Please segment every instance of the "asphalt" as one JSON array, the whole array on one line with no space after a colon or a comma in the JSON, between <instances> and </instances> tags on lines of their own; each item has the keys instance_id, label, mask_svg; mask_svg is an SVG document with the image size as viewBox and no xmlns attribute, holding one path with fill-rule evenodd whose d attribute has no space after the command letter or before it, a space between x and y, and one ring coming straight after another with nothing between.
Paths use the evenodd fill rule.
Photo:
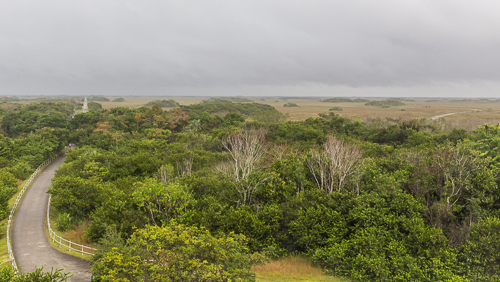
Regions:
<instances>
[{"instance_id":1,"label":"asphalt","mask_svg":"<svg viewBox=\"0 0 500 282\"><path fill-rule=\"evenodd\" d=\"M61 156L48 165L38 176L27 191L15 215L11 234L11 238L13 250L18 266L22 272L29 272L35 270L35 266L38 267L45 266L44 270L58 269L62 268L66 272L70 272L75 275L67 281L91 281L90 264L86 261L76 257L60 252L51 246L46 236L45 229L46 212L48 200L48 194L46 193L51 183L55 170L63 163L65 156Z\"/></svg>"}]
</instances>

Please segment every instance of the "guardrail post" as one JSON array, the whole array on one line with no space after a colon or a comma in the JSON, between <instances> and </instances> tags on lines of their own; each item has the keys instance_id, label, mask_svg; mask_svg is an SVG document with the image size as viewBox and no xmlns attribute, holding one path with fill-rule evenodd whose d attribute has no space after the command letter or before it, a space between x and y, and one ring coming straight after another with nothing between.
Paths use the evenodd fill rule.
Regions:
<instances>
[{"instance_id":1,"label":"guardrail post","mask_svg":"<svg viewBox=\"0 0 500 282\"><path fill-rule=\"evenodd\" d=\"M69 241L69 251L71 251L71 243L73 242Z\"/></svg>"}]
</instances>

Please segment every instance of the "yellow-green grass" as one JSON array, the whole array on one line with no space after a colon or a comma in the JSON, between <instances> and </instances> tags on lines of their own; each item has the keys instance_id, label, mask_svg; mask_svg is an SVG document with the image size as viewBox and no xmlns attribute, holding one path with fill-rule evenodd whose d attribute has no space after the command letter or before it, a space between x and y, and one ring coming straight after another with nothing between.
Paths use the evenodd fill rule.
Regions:
<instances>
[{"instance_id":1,"label":"yellow-green grass","mask_svg":"<svg viewBox=\"0 0 500 282\"><path fill-rule=\"evenodd\" d=\"M77 252L73 250L69 250L67 247L61 246L60 246L58 242L53 242L55 241L51 240L49 235L48 228L45 228L46 237L47 237L50 244L56 249L61 252L74 256L87 260L89 260L91 259L91 255L84 254ZM54 229L53 231L58 235L64 238L65 238L63 233L62 235L61 232L56 232ZM53 221L54 220L51 220L51 224Z\"/></svg>"},{"instance_id":2,"label":"yellow-green grass","mask_svg":"<svg viewBox=\"0 0 500 282\"><path fill-rule=\"evenodd\" d=\"M83 222L77 225L72 229L62 232L57 230L56 214L53 208L51 206L50 215L50 219L52 230L59 236L74 243L91 247L95 247L88 237L85 236L85 232L88 228L87 222ZM55 243L52 239L51 241L48 230L46 223L46 235L51 245L60 251L71 255L86 259L90 259L90 255L85 255L73 250L70 250L66 247L58 245L60 244L56 241ZM88 252L88 248L84 250Z\"/></svg>"},{"instance_id":3,"label":"yellow-green grass","mask_svg":"<svg viewBox=\"0 0 500 282\"><path fill-rule=\"evenodd\" d=\"M313 266L308 259L297 257L289 257L284 259L275 260L261 266L254 266L252 269L256 274L257 281L291 281L289 282L296 281L327 282L347 282L347 280L330 276L324 275L321 269Z\"/></svg>"}]
</instances>

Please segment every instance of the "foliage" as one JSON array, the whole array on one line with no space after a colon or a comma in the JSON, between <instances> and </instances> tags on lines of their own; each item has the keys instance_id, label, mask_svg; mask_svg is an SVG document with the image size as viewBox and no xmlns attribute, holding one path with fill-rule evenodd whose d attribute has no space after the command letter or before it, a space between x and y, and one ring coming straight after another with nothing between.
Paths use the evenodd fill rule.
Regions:
<instances>
[{"instance_id":1,"label":"foliage","mask_svg":"<svg viewBox=\"0 0 500 282\"><path fill-rule=\"evenodd\" d=\"M299 107L296 103L292 103L291 102L284 104L283 107Z\"/></svg>"},{"instance_id":2,"label":"foliage","mask_svg":"<svg viewBox=\"0 0 500 282\"><path fill-rule=\"evenodd\" d=\"M339 107L333 107L328 110L330 111L343 111L343 108Z\"/></svg>"},{"instance_id":3,"label":"foliage","mask_svg":"<svg viewBox=\"0 0 500 282\"><path fill-rule=\"evenodd\" d=\"M402 102L397 100L392 100L388 99L388 100L375 101L371 101L364 104L370 106L374 106L384 108L388 108L392 106L402 106L406 104Z\"/></svg>"},{"instance_id":4,"label":"foliage","mask_svg":"<svg viewBox=\"0 0 500 282\"><path fill-rule=\"evenodd\" d=\"M7 217L9 213L9 207L8 202L11 197L16 193L17 189L17 181L13 174L9 173L6 168L0 170L0 219Z\"/></svg>"},{"instance_id":5,"label":"foliage","mask_svg":"<svg viewBox=\"0 0 500 282\"><path fill-rule=\"evenodd\" d=\"M208 100L203 103L186 106L181 106L181 109L185 111L194 119L198 119L205 112L209 114L238 113L244 116L249 117L255 120L263 122L279 122L284 120L284 115L273 107L269 105L254 103L240 103L242 102L233 103L229 101L221 100Z\"/></svg>"},{"instance_id":6,"label":"foliage","mask_svg":"<svg viewBox=\"0 0 500 282\"><path fill-rule=\"evenodd\" d=\"M21 282L60 282L67 281L73 274L63 272L63 269L58 269L54 270L53 267L50 272L44 272L44 265L40 268L36 267L35 271L25 273L21 273L16 276L14 270L10 267L5 267L0 270L0 281Z\"/></svg>"},{"instance_id":7,"label":"foliage","mask_svg":"<svg viewBox=\"0 0 500 282\"><path fill-rule=\"evenodd\" d=\"M102 109L102 104L95 102L88 102L87 105L89 110L91 110L98 111Z\"/></svg>"},{"instance_id":8,"label":"foliage","mask_svg":"<svg viewBox=\"0 0 500 282\"><path fill-rule=\"evenodd\" d=\"M116 98L111 101L113 102L125 102L125 99L123 98Z\"/></svg>"},{"instance_id":9,"label":"foliage","mask_svg":"<svg viewBox=\"0 0 500 282\"><path fill-rule=\"evenodd\" d=\"M263 262L263 256L256 254L250 254L245 244L245 236L229 234L219 238L213 236L206 230L172 223L164 227L147 227L134 233L127 242L128 249L122 249L114 248L101 256L93 262L92 270L97 278L103 281L146 281L255 281L254 274L250 272L250 266Z\"/></svg>"},{"instance_id":10,"label":"foliage","mask_svg":"<svg viewBox=\"0 0 500 282\"><path fill-rule=\"evenodd\" d=\"M178 107L180 106L179 103L178 103L172 99L167 99L169 100L157 100L151 101L144 105L147 107L150 107L156 104L163 108L172 107Z\"/></svg>"},{"instance_id":11,"label":"foliage","mask_svg":"<svg viewBox=\"0 0 500 282\"><path fill-rule=\"evenodd\" d=\"M108 98L100 96L94 96L88 99L91 101L95 101L106 102L111 101Z\"/></svg>"},{"instance_id":12,"label":"foliage","mask_svg":"<svg viewBox=\"0 0 500 282\"><path fill-rule=\"evenodd\" d=\"M463 271L466 277L473 281L498 281L500 278L500 254L498 251L500 248L500 220L494 217L492 218L486 218L472 225L468 238L463 247L463 251L461 256Z\"/></svg>"}]
</instances>

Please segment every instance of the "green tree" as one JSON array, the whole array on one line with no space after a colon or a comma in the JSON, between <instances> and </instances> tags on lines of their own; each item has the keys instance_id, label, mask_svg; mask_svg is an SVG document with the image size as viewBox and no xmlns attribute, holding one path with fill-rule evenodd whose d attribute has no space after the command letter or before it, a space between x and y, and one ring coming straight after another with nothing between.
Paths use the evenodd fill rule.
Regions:
<instances>
[{"instance_id":1,"label":"green tree","mask_svg":"<svg viewBox=\"0 0 500 282\"><path fill-rule=\"evenodd\" d=\"M103 281L217 281L255 281L254 275L250 270L252 265L263 262L263 256L256 254L250 254L246 244L245 236L229 234L219 238L213 236L206 230L172 223L164 227L150 226L137 231L127 242L127 248L115 248L96 259L93 263L92 270L97 278Z\"/></svg>"},{"instance_id":2,"label":"green tree","mask_svg":"<svg viewBox=\"0 0 500 282\"><path fill-rule=\"evenodd\" d=\"M492 217L493 218L486 218L471 226L470 233L464 246L461 255L461 259L465 276L472 281L500 281L500 219Z\"/></svg>"},{"instance_id":3,"label":"green tree","mask_svg":"<svg viewBox=\"0 0 500 282\"><path fill-rule=\"evenodd\" d=\"M133 195L134 200L140 208L144 210L152 224L157 225L170 221L170 219L181 217L187 210L187 208L195 203L194 197L187 187L181 184L175 183L168 183L165 185L155 179L149 178L139 184Z\"/></svg>"}]
</instances>

